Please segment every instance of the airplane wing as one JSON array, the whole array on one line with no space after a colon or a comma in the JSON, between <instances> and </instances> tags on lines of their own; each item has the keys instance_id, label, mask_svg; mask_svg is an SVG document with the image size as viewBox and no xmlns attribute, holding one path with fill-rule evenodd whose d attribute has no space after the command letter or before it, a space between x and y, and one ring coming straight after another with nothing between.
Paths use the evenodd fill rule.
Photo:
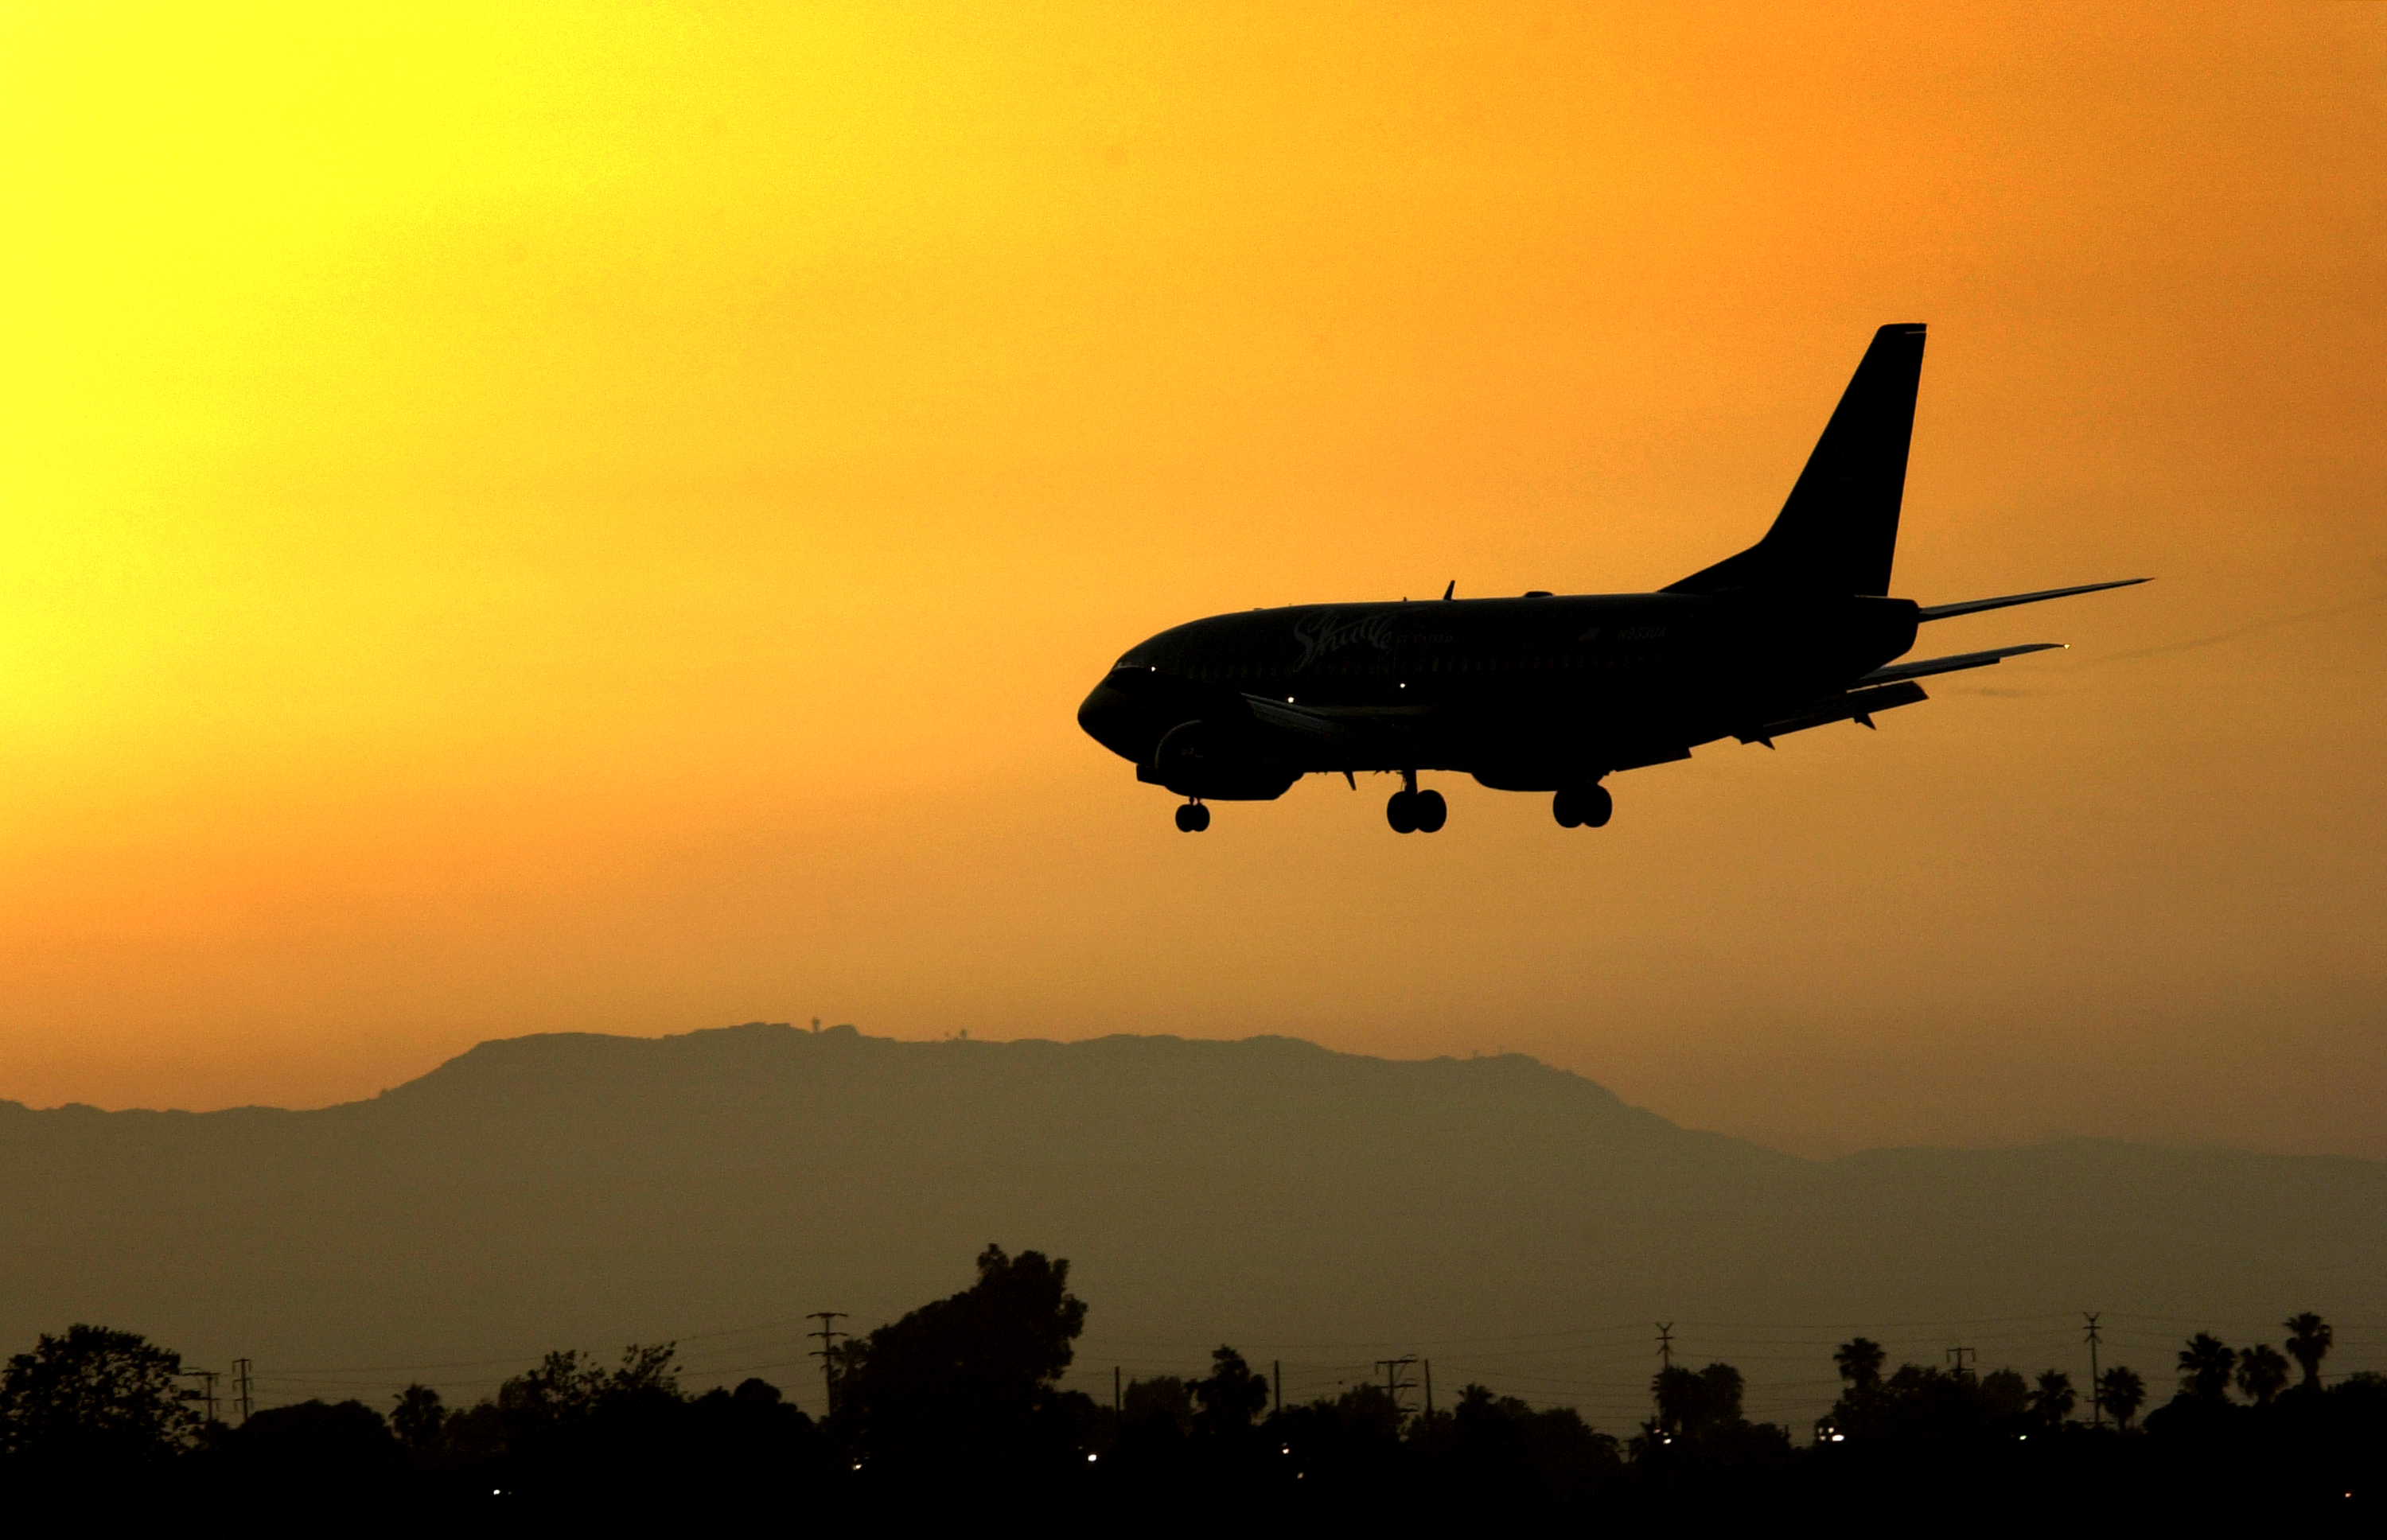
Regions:
<instances>
[{"instance_id":1,"label":"airplane wing","mask_svg":"<svg viewBox=\"0 0 2387 1540\"><path fill-rule=\"evenodd\" d=\"M1283 701L1246 693L1242 697L1254 718L1266 726L1291 731L1319 741L1349 744L1356 740L1349 723L1321 713L1304 709Z\"/></svg>"},{"instance_id":2,"label":"airplane wing","mask_svg":"<svg viewBox=\"0 0 2387 1540\"><path fill-rule=\"evenodd\" d=\"M2062 650L2064 644L2040 643L2021 645L1889 665L1874 671L1857 681L1861 687L1917 678L1994 664L2006 658L2049 650Z\"/></svg>"},{"instance_id":3,"label":"airplane wing","mask_svg":"<svg viewBox=\"0 0 2387 1540\"><path fill-rule=\"evenodd\" d=\"M1841 721L1854 721L1871 729L1873 713L1928 699L1921 686L1904 680L1850 689L1817 701L1791 715L1768 722L1733 735L1743 744L1762 742L1772 748L1774 738Z\"/></svg>"},{"instance_id":4,"label":"airplane wing","mask_svg":"<svg viewBox=\"0 0 2387 1540\"><path fill-rule=\"evenodd\" d=\"M2141 578L2115 581L1930 606L1918 607L1918 621L1926 622L2144 583L2151 580Z\"/></svg>"}]
</instances>

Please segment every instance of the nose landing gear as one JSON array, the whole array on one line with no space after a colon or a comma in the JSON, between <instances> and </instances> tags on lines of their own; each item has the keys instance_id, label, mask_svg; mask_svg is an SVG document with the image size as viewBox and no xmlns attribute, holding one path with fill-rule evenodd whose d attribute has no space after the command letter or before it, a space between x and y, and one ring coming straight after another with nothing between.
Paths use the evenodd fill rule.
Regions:
<instances>
[{"instance_id":1,"label":"nose landing gear","mask_svg":"<svg viewBox=\"0 0 2387 1540\"><path fill-rule=\"evenodd\" d=\"M1190 802L1178 807L1175 814L1176 827L1181 832L1202 832L1210 826L1210 812L1206 806L1197 802Z\"/></svg>"},{"instance_id":2,"label":"nose landing gear","mask_svg":"<svg viewBox=\"0 0 2387 1540\"><path fill-rule=\"evenodd\" d=\"M1613 808L1612 797L1605 788L1594 783L1587 786L1562 789L1553 797L1553 815L1561 827L1587 827L1595 828L1604 827L1611 818Z\"/></svg>"},{"instance_id":3,"label":"nose landing gear","mask_svg":"<svg viewBox=\"0 0 2387 1540\"><path fill-rule=\"evenodd\" d=\"M1415 771L1404 771L1404 789L1393 794L1387 804L1386 814L1389 825L1396 833L1437 832L1445 826L1447 816L1446 802L1439 791L1417 789Z\"/></svg>"}]
</instances>

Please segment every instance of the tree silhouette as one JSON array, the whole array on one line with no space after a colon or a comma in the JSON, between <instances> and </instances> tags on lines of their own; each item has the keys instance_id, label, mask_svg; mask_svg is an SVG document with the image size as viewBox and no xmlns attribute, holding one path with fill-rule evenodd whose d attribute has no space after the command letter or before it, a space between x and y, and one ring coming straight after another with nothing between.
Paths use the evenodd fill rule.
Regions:
<instances>
[{"instance_id":1,"label":"tree silhouette","mask_svg":"<svg viewBox=\"0 0 2387 1540\"><path fill-rule=\"evenodd\" d=\"M1977 1399L1985 1413L1994 1419L2009 1419L2021 1416L2030 1408L2031 1389L2020 1373L2010 1368L2002 1368L1980 1377L1977 1385Z\"/></svg>"},{"instance_id":2,"label":"tree silhouette","mask_svg":"<svg viewBox=\"0 0 2387 1540\"><path fill-rule=\"evenodd\" d=\"M340 1496L385 1487L398 1468L400 1454L384 1418L370 1407L352 1399L335 1404L316 1399L255 1412L222 1441L221 1458L242 1483L273 1492L286 1500L302 1496L320 1501L335 1501Z\"/></svg>"},{"instance_id":3,"label":"tree silhouette","mask_svg":"<svg viewBox=\"0 0 2387 1540\"><path fill-rule=\"evenodd\" d=\"M2282 1323L2289 1334L2285 1340L2286 1350L2303 1369L2302 1385L2318 1390L2320 1383L2320 1366L2333 1344L2333 1330L2318 1314L2304 1311Z\"/></svg>"},{"instance_id":4,"label":"tree silhouette","mask_svg":"<svg viewBox=\"0 0 2387 1540\"><path fill-rule=\"evenodd\" d=\"M1860 1335L1841 1345L1834 1354L1834 1360L1843 1380L1852 1392L1861 1394L1876 1389L1880 1384L1882 1368L1886 1360L1886 1352L1881 1344Z\"/></svg>"},{"instance_id":5,"label":"tree silhouette","mask_svg":"<svg viewBox=\"0 0 2387 1540\"><path fill-rule=\"evenodd\" d=\"M2191 1337L2178 1356L2177 1364L2182 1394L2200 1400L2217 1401L2225 1397L2237 1360L2236 1353L2210 1332L2200 1332Z\"/></svg>"},{"instance_id":6,"label":"tree silhouette","mask_svg":"<svg viewBox=\"0 0 2387 1540\"><path fill-rule=\"evenodd\" d=\"M2050 1426L2061 1424L2070 1416L2078 1399L2067 1372L2050 1368L2039 1376L2029 1400L2030 1411Z\"/></svg>"},{"instance_id":7,"label":"tree silhouette","mask_svg":"<svg viewBox=\"0 0 2387 1540\"><path fill-rule=\"evenodd\" d=\"M133 1467L159 1461L188 1446L200 1433L202 1421L179 1386L180 1355L156 1346L136 1333L78 1323L59 1336L42 1334L33 1351L11 1357L0 1380L0 1446L14 1455L33 1457L45 1463Z\"/></svg>"},{"instance_id":8,"label":"tree silhouette","mask_svg":"<svg viewBox=\"0 0 2387 1540\"><path fill-rule=\"evenodd\" d=\"M428 1455L439 1444L439 1436L448 1419L448 1410L437 1389L414 1382L396 1396L396 1406L388 1420L399 1445L419 1458Z\"/></svg>"},{"instance_id":9,"label":"tree silhouette","mask_svg":"<svg viewBox=\"0 0 2387 1540\"><path fill-rule=\"evenodd\" d=\"M1083 1330L1087 1306L1067 1291L1068 1264L1029 1250L1015 1259L991 1243L977 1260L978 1280L968 1290L925 1306L867 1335L856 1367L843 1382L835 1423L867 1468L901 1471L934 1468L951 1474L1027 1479L1072 1458L1095 1417L1092 1399L1056 1386L1073 1357L1073 1342Z\"/></svg>"},{"instance_id":10,"label":"tree silhouette","mask_svg":"<svg viewBox=\"0 0 2387 1540\"><path fill-rule=\"evenodd\" d=\"M2258 1344L2239 1353L2235 1380L2240 1391L2259 1405L2269 1405L2288 1384L2290 1370L2288 1359L2269 1344Z\"/></svg>"},{"instance_id":11,"label":"tree silhouette","mask_svg":"<svg viewBox=\"0 0 2387 1540\"><path fill-rule=\"evenodd\" d=\"M1268 1379L1252 1371L1239 1352L1223 1344L1213 1352L1213 1373L1190 1386L1192 1396L1201 1407L1194 1420L1198 1429L1215 1437L1233 1437L1248 1433L1256 1418L1266 1409L1270 1395Z\"/></svg>"},{"instance_id":12,"label":"tree silhouette","mask_svg":"<svg viewBox=\"0 0 2387 1540\"><path fill-rule=\"evenodd\" d=\"M679 1400L675 1344L626 1346L617 1368L608 1370L574 1350L549 1353L537 1368L503 1382L496 1401L512 1429L540 1433L572 1428L599 1414L631 1405Z\"/></svg>"},{"instance_id":13,"label":"tree silhouette","mask_svg":"<svg viewBox=\"0 0 2387 1540\"><path fill-rule=\"evenodd\" d=\"M1178 1375L1164 1375L1127 1382L1121 1404L1121 1418L1127 1424L1156 1427L1165 1424L1178 1433L1190 1433L1194 1425L1194 1407L1192 1383Z\"/></svg>"},{"instance_id":14,"label":"tree silhouette","mask_svg":"<svg viewBox=\"0 0 2387 1540\"><path fill-rule=\"evenodd\" d=\"M2128 1427L2146 1400L2147 1393L2142 1377L2125 1366L2116 1365L2107 1369L2099 1376L2096 1387L2097 1405L2125 1429Z\"/></svg>"},{"instance_id":15,"label":"tree silhouette","mask_svg":"<svg viewBox=\"0 0 2387 1540\"><path fill-rule=\"evenodd\" d=\"M1695 1438L1742 1423L1743 1380L1738 1370L1726 1363L1712 1363L1699 1371L1675 1367L1663 1368L1653 1380L1652 1392L1658 1405L1657 1432L1666 1434Z\"/></svg>"}]
</instances>

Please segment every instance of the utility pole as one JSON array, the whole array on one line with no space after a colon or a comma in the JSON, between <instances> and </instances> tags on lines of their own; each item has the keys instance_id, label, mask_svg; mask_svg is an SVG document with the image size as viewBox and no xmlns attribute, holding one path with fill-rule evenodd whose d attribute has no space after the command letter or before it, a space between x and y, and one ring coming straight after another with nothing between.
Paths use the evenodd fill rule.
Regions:
<instances>
[{"instance_id":1,"label":"utility pole","mask_svg":"<svg viewBox=\"0 0 2387 1540\"><path fill-rule=\"evenodd\" d=\"M1977 1361L1977 1354L1976 1349L1964 1346L1954 1346L1947 1350L1947 1356L1953 1366L1953 1374L1960 1380L1967 1377L1967 1358Z\"/></svg>"},{"instance_id":2,"label":"utility pole","mask_svg":"<svg viewBox=\"0 0 2387 1540\"><path fill-rule=\"evenodd\" d=\"M824 1417L833 1415L836 1408L835 1392L837 1339L841 1336L851 1339L851 1335L834 1327L835 1319L847 1319L847 1312L823 1311L809 1313L805 1319L822 1320L823 1328L805 1335L823 1341L823 1348L808 1354L821 1359L824 1377L825 1403Z\"/></svg>"},{"instance_id":3,"label":"utility pole","mask_svg":"<svg viewBox=\"0 0 2387 1540\"><path fill-rule=\"evenodd\" d=\"M1426 1418L1430 1426L1434 1410L1430 1358L1421 1359Z\"/></svg>"},{"instance_id":4,"label":"utility pole","mask_svg":"<svg viewBox=\"0 0 2387 1540\"><path fill-rule=\"evenodd\" d=\"M1401 1402L1401 1392L1416 1386L1416 1382L1403 1377L1402 1371L1419 1361L1413 1355L1401 1357L1375 1361L1375 1366L1384 1371L1387 1391L1395 1407L1396 1427L1406 1410Z\"/></svg>"},{"instance_id":5,"label":"utility pole","mask_svg":"<svg viewBox=\"0 0 2387 1540\"><path fill-rule=\"evenodd\" d=\"M2091 1364L2090 1384L2092 1428L2102 1428L2102 1406L2099 1382L2098 1354L2097 1350L2102 1339L2098 1324L2101 1312L2083 1311L2086 1322L2085 1341L2089 1348Z\"/></svg>"},{"instance_id":6,"label":"utility pole","mask_svg":"<svg viewBox=\"0 0 2387 1540\"><path fill-rule=\"evenodd\" d=\"M1279 1413L1282 1411L1282 1359L1272 1360L1273 1410Z\"/></svg>"},{"instance_id":7,"label":"utility pole","mask_svg":"<svg viewBox=\"0 0 2387 1540\"><path fill-rule=\"evenodd\" d=\"M1659 1333L1658 1342L1658 1355L1661 1360L1661 1369L1671 1369L1672 1332L1672 1321L1657 1322Z\"/></svg>"},{"instance_id":8,"label":"utility pole","mask_svg":"<svg viewBox=\"0 0 2387 1540\"><path fill-rule=\"evenodd\" d=\"M246 1357L234 1359L234 1406L240 1420L244 1425L253 1410L253 1361Z\"/></svg>"},{"instance_id":9,"label":"utility pole","mask_svg":"<svg viewBox=\"0 0 2387 1540\"><path fill-rule=\"evenodd\" d=\"M1114 1409L1115 1417L1123 1413L1122 1366L1114 1365Z\"/></svg>"}]
</instances>

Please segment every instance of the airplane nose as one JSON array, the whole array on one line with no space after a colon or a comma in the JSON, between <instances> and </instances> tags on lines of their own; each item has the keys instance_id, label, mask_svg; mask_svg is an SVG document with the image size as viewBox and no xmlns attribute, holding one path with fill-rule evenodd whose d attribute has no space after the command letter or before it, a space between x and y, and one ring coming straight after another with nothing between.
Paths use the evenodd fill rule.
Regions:
<instances>
[{"instance_id":1,"label":"airplane nose","mask_svg":"<svg viewBox=\"0 0 2387 1540\"><path fill-rule=\"evenodd\" d=\"M1140 713L1130 696L1105 680L1090 692L1078 710L1078 722L1084 732L1113 751L1131 760L1140 757L1133 740Z\"/></svg>"}]
</instances>

